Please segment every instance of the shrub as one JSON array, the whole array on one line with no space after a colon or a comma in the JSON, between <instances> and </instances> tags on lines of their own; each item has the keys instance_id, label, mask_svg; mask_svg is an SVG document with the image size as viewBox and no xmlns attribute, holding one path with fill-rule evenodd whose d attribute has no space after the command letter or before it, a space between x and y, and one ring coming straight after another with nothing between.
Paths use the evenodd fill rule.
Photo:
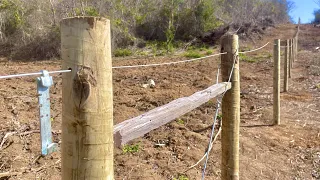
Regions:
<instances>
[{"instance_id":1,"label":"shrub","mask_svg":"<svg viewBox=\"0 0 320 180\"><path fill-rule=\"evenodd\" d=\"M173 178L173 180L189 180L189 178L187 176L183 175L179 175L179 177L177 178Z\"/></svg>"},{"instance_id":2,"label":"shrub","mask_svg":"<svg viewBox=\"0 0 320 180\"><path fill-rule=\"evenodd\" d=\"M203 56L197 51L193 50L191 51L187 51L184 55L185 57L190 58L199 58Z\"/></svg>"},{"instance_id":3,"label":"shrub","mask_svg":"<svg viewBox=\"0 0 320 180\"><path fill-rule=\"evenodd\" d=\"M178 119L176 122L181 125L185 125L183 124L185 123L183 119Z\"/></svg>"},{"instance_id":4,"label":"shrub","mask_svg":"<svg viewBox=\"0 0 320 180\"><path fill-rule=\"evenodd\" d=\"M240 60L251 63L257 62L259 59L255 57L249 57L245 54L239 54L239 56Z\"/></svg>"},{"instance_id":5,"label":"shrub","mask_svg":"<svg viewBox=\"0 0 320 180\"><path fill-rule=\"evenodd\" d=\"M140 147L140 145L138 144L134 145L125 145L122 150L124 154L125 153L135 153L139 151Z\"/></svg>"},{"instance_id":6,"label":"shrub","mask_svg":"<svg viewBox=\"0 0 320 180\"><path fill-rule=\"evenodd\" d=\"M206 53L206 55L212 55L213 53L213 51L212 50L208 50Z\"/></svg>"},{"instance_id":7,"label":"shrub","mask_svg":"<svg viewBox=\"0 0 320 180\"><path fill-rule=\"evenodd\" d=\"M133 54L131 50L129 49L116 49L114 53L114 56L117 57L122 57L131 56Z\"/></svg>"}]
</instances>

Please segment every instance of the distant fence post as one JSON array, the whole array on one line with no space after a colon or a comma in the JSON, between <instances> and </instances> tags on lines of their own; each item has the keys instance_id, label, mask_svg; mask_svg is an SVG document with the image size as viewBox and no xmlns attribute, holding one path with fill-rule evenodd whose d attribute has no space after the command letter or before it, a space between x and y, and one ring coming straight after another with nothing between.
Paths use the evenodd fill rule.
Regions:
<instances>
[{"instance_id":1,"label":"distant fence post","mask_svg":"<svg viewBox=\"0 0 320 180\"><path fill-rule=\"evenodd\" d=\"M221 167L222 173L221 180L239 180L239 140L240 118L240 88L239 65L238 48L239 48L237 35L227 35L222 38L221 47L221 52L227 52L227 54L221 56L221 63L222 81L227 82L231 73L232 73L231 80L232 87L224 96L222 102L222 115L223 119L222 124L222 162Z\"/></svg>"},{"instance_id":2,"label":"distant fence post","mask_svg":"<svg viewBox=\"0 0 320 180\"><path fill-rule=\"evenodd\" d=\"M298 37L299 37L297 33L297 36L293 39L295 39L294 43L295 42L294 46L295 58L295 62L298 58Z\"/></svg>"},{"instance_id":3,"label":"distant fence post","mask_svg":"<svg viewBox=\"0 0 320 180\"><path fill-rule=\"evenodd\" d=\"M291 78L291 74L292 64L292 58L293 60L292 55L292 42L290 38L289 42L289 46L288 44L289 48L289 78Z\"/></svg>"},{"instance_id":4,"label":"distant fence post","mask_svg":"<svg viewBox=\"0 0 320 180\"><path fill-rule=\"evenodd\" d=\"M295 54L296 56L295 51L295 38L291 39L292 43L290 44L292 44L291 49L292 47L292 65L291 63L293 69L293 64L295 61L295 57L296 59Z\"/></svg>"},{"instance_id":5,"label":"distant fence post","mask_svg":"<svg viewBox=\"0 0 320 180\"><path fill-rule=\"evenodd\" d=\"M288 92L288 65L289 59L288 61L289 55L289 40L286 40L285 54L284 63L284 92Z\"/></svg>"},{"instance_id":6,"label":"distant fence post","mask_svg":"<svg viewBox=\"0 0 320 180\"><path fill-rule=\"evenodd\" d=\"M280 124L280 39L276 39L274 42L274 63L273 86L273 116L275 126Z\"/></svg>"},{"instance_id":7,"label":"distant fence post","mask_svg":"<svg viewBox=\"0 0 320 180\"><path fill-rule=\"evenodd\" d=\"M61 50L63 62L63 69L71 68L73 73L67 73L63 74L62 105L62 180L88 180L99 179L114 180L113 169L113 101L112 78L111 42L110 21L106 19L95 17L76 17L61 20Z\"/></svg>"}]
</instances>

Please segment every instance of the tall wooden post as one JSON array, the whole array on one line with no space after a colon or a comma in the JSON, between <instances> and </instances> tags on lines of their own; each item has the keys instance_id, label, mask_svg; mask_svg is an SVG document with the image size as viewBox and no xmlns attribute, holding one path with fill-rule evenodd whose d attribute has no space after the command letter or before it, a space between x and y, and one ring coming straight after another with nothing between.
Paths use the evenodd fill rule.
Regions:
<instances>
[{"instance_id":1,"label":"tall wooden post","mask_svg":"<svg viewBox=\"0 0 320 180\"><path fill-rule=\"evenodd\" d=\"M289 40L286 40L285 56L284 61L285 59L284 64L284 92L287 92L288 90L288 67L289 59L288 61L289 55Z\"/></svg>"},{"instance_id":2,"label":"tall wooden post","mask_svg":"<svg viewBox=\"0 0 320 180\"><path fill-rule=\"evenodd\" d=\"M296 59L297 61L298 55L298 48L299 34L299 30L295 38L296 39L295 42L296 46L295 44Z\"/></svg>"},{"instance_id":3,"label":"tall wooden post","mask_svg":"<svg viewBox=\"0 0 320 180\"><path fill-rule=\"evenodd\" d=\"M299 38L298 34L299 34L298 32L295 38L295 60L297 60L298 56L297 58L298 54L298 36Z\"/></svg>"},{"instance_id":4,"label":"tall wooden post","mask_svg":"<svg viewBox=\"0 0 320 180\"><path fill-rule=\"evenodd\" d=\"M274 63L273 86L273 116L275 126L280 124L280 39L276 39L274 42Z\"/></svg>"},{"instance_id":5,"label":"tall wooden post","mask_svg":"<svg viewBox=\"0 0 320 180\"><path fill-rule=\"evenodd\" d=\"M291 63L292 67L293 69L293 64L295 61L296 56L295 58L296 54L295 53L295 38L293 38L292 40L291 38L292 44L291 48L292 46L292 65Z\"/></svg>"},{"instance_id":6,"label":"tall wooden post","mask_svg":"<svg viewBox=\"0 0 320 180\"><path fill-rule=\"evenodd\" d=\"M238 35L227 35L222 38L221 47L221 52L227 52L227 54L221 56L221 65L222 79L225 83L229 80L230 74L232 74L230 80L232 87L224 96L222 102L222 115L223 119L222 124L222 163L221 167L222 171L222 180L239 180L239 140L240 118L240 79L239 74L238 39Z\"/></svg>"},{"instance_id":7,"label":"tall wooden post","mask_svg":"<svg viewBox=\"0 0 320 180\"><path fill-rule=\"evenodd\" d=\"M114 180L113 169L113 101L112 78L111 42L110 21L106 19L94 17L76 17L72 18L63 19L61 23L61 35L62 39L61 46L61 50L63 62L63 69L71 68L73 73L66 73L63 75L62 112L62 180Z\"/></svg>"},{"instance_id":8,"label":"tall wooden post","mask_svg":"<svg viewBox=\"0 0 320 180\"><path fill-rule=\"evenodd\" d=\"M289 43L289 78L291 78L291 74L292 64L292 58L293 60L292 55L292 42L290 38Z\"/></svg>"}]
</instances>

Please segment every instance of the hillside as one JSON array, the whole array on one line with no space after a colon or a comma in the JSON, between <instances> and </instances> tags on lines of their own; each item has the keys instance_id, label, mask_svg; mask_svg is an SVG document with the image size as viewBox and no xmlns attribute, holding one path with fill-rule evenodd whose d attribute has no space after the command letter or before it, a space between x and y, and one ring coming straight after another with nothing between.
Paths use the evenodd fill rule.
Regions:
<instances>
[{"instance_id":1,"label":"hillside","mask_svg":"<svg viewBox=\"0 0 320 180\"><path fill-rule=\"evenodd\" d=\"M286 24L268 29L261 38L256 38L252 40L240 41L240 49L253 49L271 42L266 48L243 56L240 66L241 84L240 178L250 180L257 179L320 179L320 105L320 71L319 52L315 50L318 45L320 29L309 25L302 25L299 42L299 51L289 83L289 93L281 93L281 116L282 126L272 126L272 74L273 70L272 47L273 40L279 38L283 40L292 38L296 30L296 25ZM215 109L215 102L213 100L173 122L151 132L142 138L134 140L130 145L139 151L131 153L115 147L115 179L138 179L153 180L166 179L170 180L185 177L196 180L201 178L202 162L197 166L187 171L188 167L196 163L204 154L208 144L211 129L207 127L212 125L212 119ZM61 178L60 157L60 151L46 157L39 157L40 146L38 106L35 81L33 77L1 80L0 89L0 143L4 140L6 134L12 132L22 133L31 132L26 135L12 135L6 139L0 152L0 172L12 172L12 176L7 176L2 179L48 179L57 180ZM168 66L139 68L135 69L117 69L113 70L114 100L114 124L118 123L176 99L204 89L215 83L220 57L200 61ZM27 72L37 72L42 69L53 70L61 69L61 61L53 61L23 62L9 61L3 56L0 63L0 74L13 74ZM54 141L61 143L61 90L62 80L60 75L54 77L54 86L51 90L51 107ZM179 56L160 56L141 58L113 58L113 66L153 63L176 61L187 58ZM220 179L221 144L220 136L213 146L208 165L206 179ZM143 88L140 86L151 78L155 80L157 86L153 89ZM155 147L158 142L166 144L162 147ZM218 48L210 49L214 52L219 52Z\"/></svg>"}]
</instances>

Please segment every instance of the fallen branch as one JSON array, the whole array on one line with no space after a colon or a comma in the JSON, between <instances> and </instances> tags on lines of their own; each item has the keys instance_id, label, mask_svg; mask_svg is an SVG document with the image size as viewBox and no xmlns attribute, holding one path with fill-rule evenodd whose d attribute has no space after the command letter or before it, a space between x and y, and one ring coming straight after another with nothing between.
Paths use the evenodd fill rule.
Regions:
<instances>
[{"instance_id":1,"label":"fallen branch","mask_svg":"<svg viewBox=\"0 0 320 180\"><path fill-rule=\"evenodd\" d=\"M2 172L4 173L0 173L0 178L9 177L13 176L20 175L23 173L21 172Z\"/></svg>"},{"instance_id":2,"label":"fallen branch","mask_svg":"<svg viewBox=\"0 0 320 180\"><path fill-rule=\"evenodd\" d=\"M39 133L41 131L37 130L32 130L34 131L28 131L20 133L16 132L10 132L6 133L6 134L3 138L0 145L0 150L4 149L3 148L3 146L9 137L14 135L17 134L20 136L24 136L35 133Z\"/></svg>"},{"instance_id":3,"label":"fallen branch","mask_svg":"<svg viewBox=\"0 0 320 180\"><path fill-rule=\"evenodd\" d=\"M0 150L1 150L4 144L8 138L9 137L15 134L17 134L17 132L9 132L8 134L7 132L5 136L4 136L0 145Z\"/></svg>"}]
</instances>

